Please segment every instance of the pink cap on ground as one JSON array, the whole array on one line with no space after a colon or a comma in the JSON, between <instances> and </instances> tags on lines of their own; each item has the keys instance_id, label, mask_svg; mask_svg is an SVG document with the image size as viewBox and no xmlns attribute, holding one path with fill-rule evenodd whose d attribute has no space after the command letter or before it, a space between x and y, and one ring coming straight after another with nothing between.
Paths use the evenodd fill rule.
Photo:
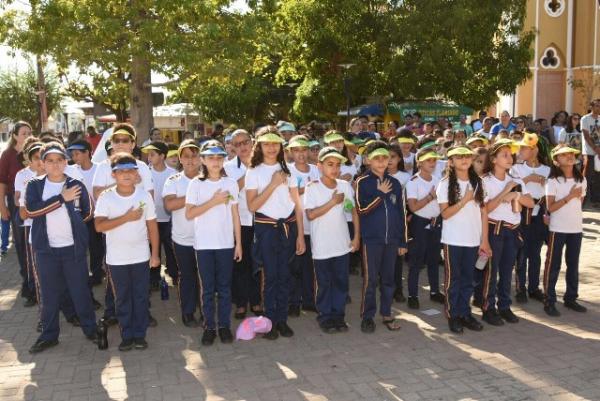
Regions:
<instances>
[{"instance_id":1,"label":"pink cap on ground","mask_svg":"<svg viewBox=\"0 0 600 401\"><path fill-rule=\"evenodd\" d=\"M244 319L237 329L236 334L236 340L250 340L254 338L257 333L266 333L270 331L272 327L272 322L267 318L263 316L258 317L251 317Z\"/></svg>"}]
</instances>

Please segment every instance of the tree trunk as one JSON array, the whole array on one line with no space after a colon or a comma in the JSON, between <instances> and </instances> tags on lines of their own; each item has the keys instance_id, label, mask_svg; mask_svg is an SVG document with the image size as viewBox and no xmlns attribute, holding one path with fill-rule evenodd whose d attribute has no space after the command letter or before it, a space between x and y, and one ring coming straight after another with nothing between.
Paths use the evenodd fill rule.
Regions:
<instances>
[{"instance_id":1,"label":"tree trunk","mask_svg":"<svg viewBox=\"0 0 600 401\"><path fill-rule=\"evenodd\" d=\"M131 122L137 132L138 144L141 144L144 140L148 138L150 129L154 126L153 115L153 111L152 88L146 84L151 83L151 69L149 61L139 56L134 56L132 61L130 93L130 110Z\"/></svg>"}]
</instances>

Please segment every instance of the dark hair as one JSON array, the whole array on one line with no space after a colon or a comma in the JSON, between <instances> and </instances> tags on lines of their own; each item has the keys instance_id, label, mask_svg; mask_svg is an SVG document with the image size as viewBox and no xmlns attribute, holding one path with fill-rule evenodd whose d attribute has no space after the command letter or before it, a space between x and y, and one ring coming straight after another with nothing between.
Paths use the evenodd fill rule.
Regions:
<instances>
[{"instance_id":1,"label":"dark hair","mask_svg":"<svg viewBox=\"0 0 600 401\"><path fill-rule=\"evenodd\" d=\"M16 137L18 134L20 129L24 127L28 127L31 131L32 128L30 124L24 121L18 121L14 126L12 132L11 130L11 135L9 143L7 145L8 148L13 148L16 144Z\"/></svg>"},{"instance_id":2,"label":"dark hair","mask_svg":"<svg viewBox=\"0 0 600 401\"><path fill-rule=\"evenodd\" d=\"M392 152L396 153L399 157L399 161L397 167L398 171L405 171L405 167L404 160L401 149L400 145L397 143L393 143L389 145L389 149L391 153Z\"/></svg>"},{"instance_id":3,"label":"dark hair","mask_svg":"<svg viewBox=\"0 0 600 401\"><path fill-rule=\"evenodd\" d=\"M369 143L366 148L365 153L367 156L375 150L381 148L385 149L390 150L390 146L388 144L381 140L376 140Z\"/></svg>"},{"instance_id":4,"label":"dark hair","mask_svg":"<svg viewBox=\"0 0 600 401\"><path fill-rule=\"evenodd\" d=\"M564 173L556 161L552 160L553 161L550 167L551 171L550 172L549 178L558 178L562 177L566 180ZM573 166L573 177L575 180L575 182L583 182L583 175L577 164ZM569 147L565 144L561 144L555 147L555 148Z\"/></svg>"},{"instance_id":5,"label":"dark hair","mask_svg":"<svg viewBox=\"0 0 600 401\"><path fill-rule=\"evenodd\" d=\"M26 161L28 164L32 155L40 151L42 143L36 137L31 136L26 139L24 143L22 152L17 154L17 158L18 162L24 165ZM34 151L31 149L35 147Z\"/></svg>"},{"instance_id":6,"label":"dark hair","mask_svg":"<svg viewBox=\"0 0 600 401\"><path fill-rule=\"evenodd\" d=\"M131 125L127 123L117 123L113 128L113 135L116 131L120 130L124 130L130 133L133 137L134 142L136 142L137 135L134 127ZM149 132L152 132L152 128L151 131Z\"/></svg>"},{"instance_id":7,"label":"dark hair","mask_svg":"<svg viewBox=\"0 0 600 401\"><path fill-rule=\"evenodd\" d=\"M565 130L567 133L573 133L575 130L577 126L574 126L572 120L572 118L575 116L579 116L577 117L581 118L581 115L577 113L574 113L568 117L566 125Z\"/></svg>"},{"instance_id":8,"label":"dark hair","mask_svg":"<svg viewBox=\"0 0 600 401\"><path fill-rule=\"evenodd\" d=\"M493 174L494 165L491 158L494 158L496 153L501 149L510 145L506 144L499 145L494 143L488 150L488 156L483 167L483 175ZM513 166L516 160L515 155L512 155L513 161ZM507 172L508 176L510 174Z\"/></svg>"},{"instance_id":9,"label":"dark hair","mask_svg":"<svg viewBox=\"0 0 600 401\"><path fill-rule=\"evenodd\" d=\"M448 180L448 202L449 206L456 204L460 201L461 197L460 185L459 185L455 170L449 162L446 171L446 177ZM468 175L469 181L472 187L477 189L474 195L474 199L482 207L484 203L484 194L482 181L475 171L472 163L468 170ZM456 146L451 148L463 147L465 146Z\"/></svg>"},{"instance_id":10,"label":"dark hair","mask_svg":"<svg viewBox=\"0 0 600 401\"><path fill-rule=\"evenodd\" d=\"M209 173L207 168L205 164L203 163L202 162L201 167L200 174L198 175L198 179L202 181L204 181L209 177ZM223 177L227 177L227 175L223 167L220 172L220 176Z\"/></svg>"},{"instance_id":11,"label":"dark hair","mask_svg":"<svg viewBox=\"0 0 600 401\"><path fill-rule=\"evenodd\" d=\"M256 142L253 147L250 165L251 168L254 168L260 165L264 160L264 156L262 152L261 144L258 142ZM283 171L288 175L290 175L290 172L286 164L285 159L283 146L280 143L280 149L277 156L277 161L281 167L282 171ZM269 125L261 128L256 134L257 139L261 136L271 133L279 135L276 126Z\"/></svg>"},{"instance_id":12,"label":"dark hair","mask_svg":"<svg viewBox=\"0 0 600 401\"><path fill-rule=\"evenodd\" d=\"M69 145L71 146L76 145L83 146L87 152L91 155L91 153L92 149L90 144L88 141L81 139L79 139L74 141Z\"/></svg>"},{"instance_id":13,"label":"dark hair","mask_svg":"<svg viewBox=\"0 0 600 401\"><path fill-rule=\"evenodd\" d=\"M57 141L50 141L52 142L48 142L44 143L40 150L40 154L42 154L48 150L53 148L61 150L64 155L65 149L64 147L61 143ZM65 155L62 156L66 159Z\"/></svg>"},{"instance_id":14,"label":"dark hair","mask_svg":"<svg viewBox=\"0 0 600 401\"><path fill-rule=\"evenodd\" d=\"M156 148L157 149L149 149L155 151L160 154L165 156L165 158L167 154L169 149L167 144L161 141L154 141L147 145L148 146L152 146Z\"/></svg>"},{"instance_id":15,"label":"dark hair","mask_svg":"<svg viewBox=\"0 0 600 401\"><path fill-rule=\"evenodd\" d=\"M115 167L115 165L128 163L137 164L137 162L136 158L129 154L124 152L118 152L110 157L111 168Z\"/></svg>"}]
</instances>

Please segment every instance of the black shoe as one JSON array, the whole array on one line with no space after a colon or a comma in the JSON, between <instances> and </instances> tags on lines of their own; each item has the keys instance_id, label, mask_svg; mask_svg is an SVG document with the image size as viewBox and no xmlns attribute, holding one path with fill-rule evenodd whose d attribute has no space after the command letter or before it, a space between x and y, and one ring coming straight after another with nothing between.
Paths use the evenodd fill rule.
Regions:
<instances>
[{"instance_id":1,"label":"black shoe","mask_svg":"<svg viewBox=\"0 0 600 401\"><path fill-rule=\"evenodd\" d=\"M112 316L110 317L104 317L101 319L101 323L102 322L108 326L113 326L117 324L118 324L118 320L116 317Z\"/></svg>"},{"instance_id":2,"label":"black shoe","mask_svg":"<svg viewBox=\"0 0 600 401\"><path fill-rule=\"evenodd\" d=\"M304 311L311 312L315 312L316 314L317 310L316 307L313 305L302 305L302 310Z\"/></svg>"},{"instance_id":3,"label":"black shoe","mask_svg":"<svg viewBox=\"0 0 600 401\"><path fill-rule=\"evenodd\" d=\"M536 290L530 291L529 292L529 298L534 299L538 301L543 303L545 299L544 294L539 288L534 289Z\"/></svg>"},{"instance_id":4,"label":"black shoe","mask_svg":"<svg viewBox=\"0 0 600 401\"><path fill-rule=\"evenodd\" d=\"M468 315L468 316L461 318L461 322L462 326L470 330L475 331L482 331L483 329L483 325L471 315Z\"/></svg>"},{"instance_id":5,"label":"black shoe","mask_svg":"<svg viewBox=\"0 0 600 401\"><path fill-rule=\"evenodd\" d=\"M276 324L276 327L279 333L282 337L292 337L294 334L293 330L288 326L287 322L280 322Z\"/></svg>"},{"instance_id":6,"label":"black shoe","mask_svg":"<svg viewBox=\"0 0 600 401\"><path fill-rule=\"evenodd\" d=\"M188 327L192 328L199 327L200 324L199 323L195 318L193 314L189 314L187 315L182 315L182 321L185 326Z\"/></svg>"},{"instance_id":7,"label":"black shoe","mask_svg":"<svg viewBox=\"0 0 600 401\"><path fill-rule=\"evenodd\" d=\"M298 305L290 305L288 309L288 316L293 317L299 317L300 315L300 306Z\"/></svg>"},{"instance_id":8,"label":"black shoe","mask_svg":"<svg viewBox=\"0 0 600 401\"><path fill-rule=\"evenodd\" d=\"M437 303L444 304L445 302L445 295L439 292L432 294L430 294L430 300Z\"/></svg>"},{"instance_id":9,"label":"black shoe","mask_svg":"<svg viewBox=\"0 0 600 401\"><path fill-rule=\"evenodd\" d=\"M81 325L79 318L77 316L73 316L73 317L66 319L68 323L70 323L75 327L80 327Z\"/></svg>"},{"instance_id":10,"label":"black shoe","mask_svg":"<svg viewBox=\"0 0 600 401\"><path fill-rule=\"evenodd\" d=\"M418 309L420 308L419 301L418 297L413 297L409 296L407 300L407 304L409 308L414 309Z\"/></svg>"},{"instance_id":11,"label":"black shoe","mask_svg":"<svg viewBox=\"0 0 600 401\"><path fill-rule=\"evenodd\" d=\"M279 334L277 328L273 326L271 330L263 335L263 338L270 340L276 340L279 336Z\"/></svg>"},{"instance_id":12,"label":"black shoe","mask_svg":"<svg viewBox=\"0 0 600 401\"><path fill-rule=\"evenodd\" d=\"M577 302L578 301L572 300L574 301L564 301L564 306L567 308L572 310L576 312L583 313L587 312L587 308Z\"/></svg>"},{"instance_id":13,"label":"black shoe","mask_svg":"<svg viewBox=\"0 0 600 401\"><path fill-rule=\"evenodd\" d=\"M449 318L448 321L450 331L454 333L461 334L463 333L463 327L459 318Z\"/></svg>"},{"instance_id":14,"label":"black shoe","mask_svg":"<svg viewBox=\"0 0 600 401\"><path fill-rule=\"evenodd\" d=\"M335 323L331 318L320 323L319 322L319 326L322 332L329 334L334 333L336 330L336 325Z\"/></svg>"},{"instance_id":15,"label":"black shoe","mask_svg":"<svg viewBox=\"0 0 600 401\"><path fill-rule=\"evenodd\" d=\"M373 333L375 330L376 325L373 319L367 318L368 319L363 319L361 323L361 331L364 333Z\"/></svg>"},{"instance_id":16,"label":"black shoe","mask_svg":"<svg viewBox=\"0 0 600 401\"><path fill-rule=\"evenodd\" d=\"M217 333L215 329L205 329L203 334L201 338L201 341L202 345L209 346L213 344L217 335Z\"/></svg>"},{"instance_id":17,"label":"black shoe","mask_svg":"<svg viewBox=\"0 0 600 401\"><path fill-rule=\"evenodd\" d=\"M336 330L340 332L346 332L349 330L349 326L348 325L342 317L334 322Z\"/></svg>"},{"instance_id":18,"label":"black shoe","mask_svg":"<svg viewBox=\"0 0 600 401\"><path fill-rule=\"evenodd\" d=\"M472 304L474 307L481 308L483 304L481 300L475 299L473 299Z\"/></svg>"},{"instance_id":19,"label":"black shoe","mask_svg":"<svg viewBox=\"0 0 600 401\"><path fill-rule=\"evenodd\" d=\"M24 304L24 307L32 307L36 305L37 303L37 301L35 297L30 297L28 298L27 298Z\"/></svg>"},{"instance_id":20,"label":"black shoe","mask_svg":"<svg viewBox=\"0 0 600 401\"><path fill-rule=\"evenodd\" d=\"M516 292L515 297L516 302L521 303L527 303L528 301L528 299L527 294L525 290L520 290Z\"/></svg>"},{"instance_id":21,"label":"black shoe","mask_svg":"<svg viewBox=\"0 0 600 401\"><path fill-rule=\"evenodd\" d=\"M554 317L558 317L561 315L560 313L556 308L554 304L550 305L548 305L544 306L544 311L550 316Z\"/></svg>"},{"instance_id":22,"label":"black shoe","mask_svg":"<svg viewBox=\"0 0 600 401\"><path fill-rule=\"evenodd\" d=\"M118 347L119 351L130 351L134 346L134 340L132 339L124 339L120 344Z\"/></svg>"},{"instance_id":23,"label":"black shoe","mask_svg":"<svg viewBox=\"0 0 600 401\"><path fill-rule=\"evenodd\" d=\"M233 342L233 336L231 331L229 327L225 327L223 328L219 328L218 331L218 335L220 339L221 343L227 344Z\"/></svg>"},{"instance_id":24,"label":"black shoe","mask_svg":"<svg viewBox=\"0 0 600 401\"><path fill-rule=\"evenodd\" d=\"M514 314L510 308L502 310L498 311L502 319L509 323L517 323L519 322L519 318Z\"/></svg>"},{"instance_id":25,"label":"black shoe","mask_svg":"<svg viewBox=\"0 0 600 401\"><path fill-rule=\"evenodd\" d=\"M495 326L500 326L504 325L504 322L498 313L495 309L493 309L483 312L483 320L489 324Z\"/></svg>"},{"instance_id":26,"label":"black shoe","mask_svg":"<svg viewBox=\"0 0 600 401\"><path fill-rule=\"evenodd\" d=\"M148 348L148 344L145 338L134 338L134 345L135 349L139 350L143 350Z\"/></svg>"},{"instance_id":27,"label":"black shoe","mask_svg":"<svg viewBox=\"0 0 600 401\"><path fill-rule=\"evenodd\" d=\"M403 290L402 289L398 289L394 291L394 296L393 296L395 301L401 303L406 302L406 298L403 294Z\"/></svg>"},{"instance_id":28,"label":"black shoe","mask_svg":"<svg viewBox=\"0 0 600 401\"><path fill-rule=\"evenodd\" d=\"M39 334L40 333L43 331L43 326L41 321L38 321L36 328L36 330Z\"/></svg>"},{"instance_id":29,"label":"black shoe","mask_svg":"<svg viewBox=\"0 0 600 401\"><path fill-rule=\"evenodd\" d=\"M98 336L96 331L95 331L91 334L86 334L86 339L87 339L93 342L91 343L97 344L98 342Z\"/></svg>"},{"instance_id":30,"label":"black shoe","mask_svg":"<svg viewBox=\"0 0 600 401\"><path fill-rule=\"evenodd\" d=\"M59 341L57 340L37 340L33 346L29 349L29 353L33 354L41 352L46 350L47 349L52 347L58 345Z\"/></svg>"},{"instance_id":31,"label":"black shoe","mask_svg":"<svg viewBox=\"0 0 600 401\"><path fill-rule=\"evenodd\" d=\"M158 324L156 319L150 314L149 315L149 319L148 326L151 327L156 327L157 325Z\"/></svg>"}]
</instances>

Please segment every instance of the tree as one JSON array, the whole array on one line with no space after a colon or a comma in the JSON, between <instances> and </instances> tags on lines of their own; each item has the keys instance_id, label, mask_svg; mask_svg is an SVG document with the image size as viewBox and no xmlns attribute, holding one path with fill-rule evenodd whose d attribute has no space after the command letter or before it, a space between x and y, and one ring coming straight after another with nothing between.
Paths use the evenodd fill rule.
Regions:
<instances>
[{"instance_id":1,"label":"tree","mask_svg":"<svg viewBox=\"0 0 600 401\"><path fill-rule=\"evenodd\" d=\"M38 95L36 93L38 84L36 69L30 64L27 70L23 71L13 70L5 70L0 72L0 121L10 120L11 121L17 121L22 120L31 123L34 130L39 132L40 112ZM55 75L49 71L45 71L46 102L48 115L58 106L60 98L58 87L58 81Z\"/></svg>"}]
</instances>

